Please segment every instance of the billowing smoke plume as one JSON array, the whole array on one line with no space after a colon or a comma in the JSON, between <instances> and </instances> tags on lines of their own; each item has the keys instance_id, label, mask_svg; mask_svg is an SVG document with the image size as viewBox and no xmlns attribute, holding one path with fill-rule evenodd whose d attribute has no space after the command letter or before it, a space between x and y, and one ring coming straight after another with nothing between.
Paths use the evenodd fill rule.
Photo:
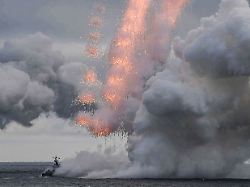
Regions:
<instances>
[{"instance_id":1,"label":"billowing smoke plume","mask_svg":"<svg viewBox=\"0 0 250 187\"><path fill-rule=\"evenodd\" d=\"M200 27L190 32L185 40L176 39L175 51L179 58L171 59L164 71L158 74L148 82L148 87L143 96L143 102L134 122L134 135L129 137L128 146L129 158L133 164L140 168L135 175L141 177L226 177L238 164L242 164L250 157L249 144L250 119L248 113L250 109L249 96L249 58L250 36L250 9L246 0L222 0L219 11L213 16L202 19ZM143 176L139 171L144 171Z\"/></svg>"},{"instance_id":2,"label":"billowing smoke plume","mask_svg":"<svg viewBox=\"0 0 250 187\"><path fill-rule=\"evenodd\" d=\"M222 0L219 10L215 15L202 19L200 27L189 32L185 40L177 38L174 44L175 57L170 58L164 71L151 78L147 83L140 108L136 114L133 127L133 134L128 137L128 153L129 163L125 164L114 162L116 167L105 166L105 174L94 175L97 177L223 177L233 176L239 178L247 166L243 163L250 158L249 144L250 120L248 113L250 109L249 84L250 68L249 57L250 43L250 9L246 0ZM104 168L96 167L81 168L74 169L79 162L67 161L57 172L69 176L89 176L85 173L96 173ZM160 53L160 57L165 55ZM115 169L119 167L119 172Z\"/></svg>"},{"instance_id":3,"label":"billowing smoke plume","mask_svg":"<svg viewBox=\"0 0 250 187\"><path fill-rule=\"evenodd\" d=\"M38 33L23 38L10 40L5 42L0 50L0 123L0 129L4 128L11 121L15 121L26 126L32 126L31 121L37 118L41 113L53 111L57 112L58 116L68 118L73 116L82 106L78 106L72 105L72 102L82 88L80 81L87 69L84 64L76 62L67 62L65 58L58 52L53 49L53 43L51 39L43 34Z\"/></svg>"}]
</instances>

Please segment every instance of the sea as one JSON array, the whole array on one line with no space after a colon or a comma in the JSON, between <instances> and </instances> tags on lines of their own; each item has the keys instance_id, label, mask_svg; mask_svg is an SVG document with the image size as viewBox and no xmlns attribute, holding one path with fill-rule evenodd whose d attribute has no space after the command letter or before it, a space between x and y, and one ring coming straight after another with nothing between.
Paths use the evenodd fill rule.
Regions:
<instances>
[{"instance_id":1,"label":"sea","mask_svg":"<svg viewBox=\"0 0 250 187\"><path fill-rule=\"evenodd\" d=\"M14 163L0 163L0 186L3 187L76 187L117 187L121 186L128 187L218 187L250 187L250 180L233 180L229 179L225 180L214 180L196 179L192 179L188 180L182 179L177 180L175 179L91 179L75 178L53 177L41 177L41 172L53 163Z\"/></svg>"}]
</instances>

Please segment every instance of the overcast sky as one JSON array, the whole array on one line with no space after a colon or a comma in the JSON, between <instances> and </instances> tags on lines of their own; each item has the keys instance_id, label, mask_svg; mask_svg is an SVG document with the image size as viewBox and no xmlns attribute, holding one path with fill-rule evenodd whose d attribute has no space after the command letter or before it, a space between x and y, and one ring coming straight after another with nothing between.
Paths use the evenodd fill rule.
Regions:
<instances>
[{"instance_id":1,"label":"overcast sky","mask_svg":"<svg viewBox=\"0 0 250 187\"><path fill-rule=\"evenodd\" d=\"M47 50L42 54L47 54L42 59L43 66L38 65L43 70L50 66L48 56L53 56L54 62L63 61L64 67L53 70L56 75L61 78L54 78L56 82L64 82L59 73L66 69L69 74L69 70L77 66L76 62L79 63L87 64L86 59L81 56L81 52L84 41L79 37L90 32L88 24L90 16L98 13L93 12L93 5L102 2L106 7L106 12L103 17L104 21L104 25L101 31L104 36L102 43L104 45L110 41L114 35L127 0L30 0L0 0L0 64L8 65L25 73L33 86L34 82L47 86L55 94L50 96L58 99L57 90L50 86L51 81L45 81L38 77L34 76L34 67L29 61L32 50L32 62L37 60L38 56L33 50L34 46L39 45L39 51L42 47L40 45L48 37L49 42L43 45L51 47L52 52ZM0 98L0 121L9 120L8 124L2 131L0 126L0 161L42 161L49 160L55 154L64 157L70 157L76 152L83 150L93 150L97 149L99 145L106 146L111 146L123 144L126 140L119 138L97 139L90 136L85 130L75 127L69 119L60 110L56 111L50 111L49 115L45 115L41 111L32 121L33 126L29 128L17 124L23 122L20 118L13 114L17 109L10 106L6 108ZM183 36L192 28L198 26L201 17L208 16L215 12L219 4L220 0L192 0L185 11L179 24L176 34ZM0 89L9 78L0 75ZM18 114L25 114L31 110L24 107ZM63 87L63 92L68 93L71 87L65 87L60 84L58 85ZM29 99L26 103L33 106L38 104ZM27 61L25 68L17 64L24 61ZM39 32L43 34L31 38L27 35L33 35ZM35 107L36 110L44 109L44 104L43 101L39 108ZM41 88L46 90L49 94L41 98L48 98L50 91L46 88ZM56 108L57 104L45 103ZM61 52L59 57L54 50L58 50ZM68 69L67 63L73 65ZM7 91L6 95L7 99L9 95ZM29 58L22 58L27 55ZM22 98L18 103L23 102ZM30 126L25 123L24 119L25 126ZM24 38L19 42L20 38ZM16 54L17 58L13 58ZM12 122L16 120L19 122Z\"/></svg>"},{"instance_id":2,"label":"overcast sky","mask_svg":"<svg viewBox=\"0 0 250 187\"><path fill-rule=\"evenodd\" d=\"M37 32L41 32L52 37L58 38L61 40L73 40L78 41L80 35L88 33L88 23L90 15L96 13L93 11L93 5L101 2L106 5L106 10L103 31L105 35L111 37L115 31L123 11L126 4L126 0L74 0L70 1L64 0L36 0L38 1L26 0L22 1L16 0L0 0L0 37L6 37L19 36L24 34ZM192 1L188 8L189 12L186 14L193 14L193 17L196 17L197 21L199 17L208 15L214 12L220 0L192 0ZM186 18L190 17L184 16Z\"/></svg>"}]
</instances>

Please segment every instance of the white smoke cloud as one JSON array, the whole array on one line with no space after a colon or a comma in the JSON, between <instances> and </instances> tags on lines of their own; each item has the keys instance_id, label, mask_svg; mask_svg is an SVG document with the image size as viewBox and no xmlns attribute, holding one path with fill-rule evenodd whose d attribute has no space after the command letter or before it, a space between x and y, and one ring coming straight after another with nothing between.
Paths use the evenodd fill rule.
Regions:
<instances>
[{"instance_id":1,"label":"white smoke cloud","mask_svg":"<svg viewBox=\"0 0 250 187\"><path fill-rule=\"evenodd\" d=\"M74 116L74 113L78 111L81 107L72 105L72 103L80 91L84 89L84 85L80 84L82 78L87 69L85 64L78 62L68 62L64 56L60 52L53 49L53 40L40 32L35 34L5 41L0 51L0 87L1 91L0 98L0 128L4 129L9 122L14 121L25 126L30 126L32 125L31 121L37 118L41 113L56 112L60 117L69 118Z\"/></svg>"},{"instance_id":2,"label":"white smoke cloud","mask_svg":"<svg viewBox=\"0 0 250 187\"><path fill-rule=\"evenodd\" d=\"M53 90L47 87L42 85L37 82L31 82L28 86L27 90L26 97L27 102L32 104L34 106L45 106L49 104L52 104L54 100L55 96Z\"/></svg>"},{"instance_id":3,"label":"white smoke cloud","mask_svg":"<svg viewBox=\"0 0 250 187\"><path fill-rule=\"evenodd\" d=\"M87 69L87 67L81 63L69 63L71 64L66 64L60 67L59 70L58 74L60 78L61 81L72 86L76 89L79 89L81 82L81 81L83 78L83 76Z\"/></svg>"},{"instance_id":4,"label":"white smoke cloud","mask_svg":"<svg viewBox=\"0 0 250 187\"><path fill-rule=\"evenodd\" d=\"M9 109L11 105L16 105L18 104L20 100L24 98L29 81L29 76L25 73L14 68L2 65L0 69L0 80L1 78L0 86L1 92L0 101L1 105L0 105L2 110L7 110Z\"/></svg>"},{"instance_id":5,"label":"white smoke cloud","mask_svg":"<svg viewBox=\"0 0 250 187\"><path fill-rule=\"evenodd\" d=\"M179 45L184 49L180 49L182 52L186 60L189 61L193 69L199 73L204 75L205 74L221 77L239 75L249 75L250 68L248 61L250 55L244 51L249 50L249 44L250 34L248 34L250 18L248 7L248 2L244 0L238 1L222 1L219 12L214 16L201 19L201 26L197 29L190 32L187 37L184 43Z\"/></svg>"}]
</instances>

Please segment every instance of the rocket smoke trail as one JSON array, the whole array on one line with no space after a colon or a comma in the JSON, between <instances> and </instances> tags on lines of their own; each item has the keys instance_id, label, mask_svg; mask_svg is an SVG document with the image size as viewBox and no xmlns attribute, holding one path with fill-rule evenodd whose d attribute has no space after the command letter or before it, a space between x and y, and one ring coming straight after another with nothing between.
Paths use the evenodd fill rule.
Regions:
<instances>
[{"instance_id":1,"label":"rocket smoke trail","mask_svg":"<svg viewBox=\"0 0 250 187\"><path fill-rule=\"evenodd\" d=\"M132 132L128 137L127 148L128 155L127 159L118 155L114 155L110 153L102 155L82 152L75 159L66 161L58 172L60 174L70 176L97 177L146 177L153 178L176 177L196 177L219 178L228 177L249 178L250 168L245 163L250 157L249 145L250 121L249 115L250 107L249 87L250 67L249 61L250 39L250 8L247 0L222 0L217 13L209 17L201 19L200 27L189 32L184 40L176 37L173 48L175 54L167 59L167 54L171 44L171 31L174 27L177 18L186 1L162 1L162 9L155 17L162 18L160 22L155 21L153 31L146 40L146 57L132 56L139 62L131 66L138 71L136 78L143 75L140 64L148 64L156 62L166 64L163 71L155 74L148 80L146 84L136 80L143 89L134 93L132 102L127 101L121 105L116 105L129 112L136 113L130 120L133 121ZM75 169L76 165L83 162L91 156L93 160L91 165L81 165L80 169ZM136 43L133 54L140 50L140 42ZM163 42L158 39L156 32L165 37ZM110 110L113 114L117 109L115 110ZM140 93L141 97L136 94Z\"/></svg>"}]
</instances>

